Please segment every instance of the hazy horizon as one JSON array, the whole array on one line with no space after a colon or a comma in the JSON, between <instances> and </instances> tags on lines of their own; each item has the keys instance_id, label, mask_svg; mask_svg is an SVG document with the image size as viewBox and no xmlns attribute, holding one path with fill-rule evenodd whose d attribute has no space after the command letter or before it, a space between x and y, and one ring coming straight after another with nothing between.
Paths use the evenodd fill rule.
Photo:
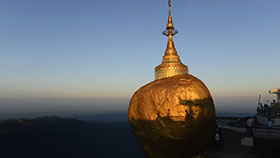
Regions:
<instances>
[{"instance_id":1,"label":"hazy horizon","mask_svg":"<svg viewBox=\"0 0 280 158\"><path fill-rule=\"evenodd\" d=\"M37 99L31 98L0 98L0 113L19 113L42 112L65 111L89 112L102 113L123 112L127 112L129 102L130 98L115 98L107 99L85 98L81 99L69 98L35 98ZM213 97L216 109L216 112L221 113L255 113L256 108L258 100L258 96L242 96L238 97L230 96L218 98L220 97ZM271 101L277 97L273 95L266 95L262 97L261 103L266 103L267 99Z\"/></svg>"}]
</instances>

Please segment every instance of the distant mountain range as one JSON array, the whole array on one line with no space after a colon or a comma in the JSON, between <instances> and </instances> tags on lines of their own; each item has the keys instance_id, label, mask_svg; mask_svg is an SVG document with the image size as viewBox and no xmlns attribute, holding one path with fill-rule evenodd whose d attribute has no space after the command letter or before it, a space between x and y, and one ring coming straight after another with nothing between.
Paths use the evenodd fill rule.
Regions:
<instances>
[{"instance_id":1,"label":"distant mountain range","mask_svg":"<svg viewBox=\"0 0 280 158\"><path fill-rule=\"evenodd\" d=\"M125 111L111 112L105 112L87 111L47 111L45 112L27 112L7 113L0 113L0 120L17 119L33 119L44 116L57 116L65 118L75 118L81 120L88 121L92 121L111 122L123 122L128 121L127 114L127 112Z\"/></svg>"},{"instance_id":2,"label":"distant mountain range","mask_svg":"<svg viewBox=\"0 0 280 158\"><path fill-rule=\"evenodd\" d=\"M3 158L143 158L145 155L142 150L131 130L128 122L109 123L80 121L76 119L66 119L53 116L55 117L42 117L30 120L25 120L23 119L0 121L0 157Z\"/></svg>"}]
</instances>

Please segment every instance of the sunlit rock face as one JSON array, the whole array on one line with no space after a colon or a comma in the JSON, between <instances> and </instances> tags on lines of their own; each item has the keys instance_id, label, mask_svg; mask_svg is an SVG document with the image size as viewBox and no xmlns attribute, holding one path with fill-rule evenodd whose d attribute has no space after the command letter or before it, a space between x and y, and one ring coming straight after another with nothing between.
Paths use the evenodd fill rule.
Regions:
<instances>
[{"instance_id":1,"label":"sunlit rock face","mask_svg":"<svg viewBox=\"0 0 280 158\"><path fill-rule=\"evenodd\" d=\"M200 151L210 140L215 130L215 110L212 98L207 88L201 80L189 74L185 74L156 80L144 86L137 91L136 91L131 100L128 112L128 116L131 127L149 158L187 158Z\"/></svg>"}]
</instances>

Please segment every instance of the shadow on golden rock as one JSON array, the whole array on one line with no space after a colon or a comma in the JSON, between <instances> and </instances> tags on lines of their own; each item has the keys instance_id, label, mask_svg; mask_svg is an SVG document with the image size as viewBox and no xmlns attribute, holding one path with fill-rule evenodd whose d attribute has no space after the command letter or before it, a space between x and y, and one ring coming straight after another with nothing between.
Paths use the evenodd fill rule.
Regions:
<instances>
[{"instance_id":1,"label":"shadow on golden rock","mask_svg":"<svg viewBox=\"0 0 280 158\"><path fill-rule=\"evenodd\" d=\"M208 124L215 121L215 119L208 120L208 122L199 123L199 124L189 121L172 121L169 117L165 117L154 121L137 120L133 120L130 122L136 126L131 126L141 145L144 150L149 158L189 158L198 153L206 146L208 142L213 136L214 132L210 132L215 128Z\"/></svg>"},{"instance_id":2,"label":"shadow on golden rock","mask_svg":"<svg viewBox=\"0 0 280 158\"><path fill-rule=\"evenodd\" d=\"M212 98L206 86L200 80L193 76L188 74L165 78L156 80L140 88L133 96L131 100L128 115L131 127L148 156L152 158L171 158L190 157L201 150L208 142L213 135L215 128L215 110Z\"/></svg>"}]
</instances>

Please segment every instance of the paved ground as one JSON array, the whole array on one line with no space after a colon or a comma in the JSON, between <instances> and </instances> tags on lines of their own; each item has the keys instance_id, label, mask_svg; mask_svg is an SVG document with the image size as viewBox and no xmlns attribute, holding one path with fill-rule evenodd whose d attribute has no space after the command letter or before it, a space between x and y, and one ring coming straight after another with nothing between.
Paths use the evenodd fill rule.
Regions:
<instances>
[{"instance_id":1,"label":"paved ground","mask_svg":"<svg viewBox=\"0 0 280 158\"><path fill-rule=\"evenodd\" d=\"M277 150L270 148L267 147L267 145L262 145L262 147L257 149L256 147L252 147L244 146L241 145L241 140L243 137L247 137L251 135L248 133L237 132L229 129L222 129L223 135L223 144L219 146L217 146L214 144L208 145L210 146L205 149L203 156L209 158L276 158L280 155L278 153L277 155Z\"/></svg>"}]
</instances>

